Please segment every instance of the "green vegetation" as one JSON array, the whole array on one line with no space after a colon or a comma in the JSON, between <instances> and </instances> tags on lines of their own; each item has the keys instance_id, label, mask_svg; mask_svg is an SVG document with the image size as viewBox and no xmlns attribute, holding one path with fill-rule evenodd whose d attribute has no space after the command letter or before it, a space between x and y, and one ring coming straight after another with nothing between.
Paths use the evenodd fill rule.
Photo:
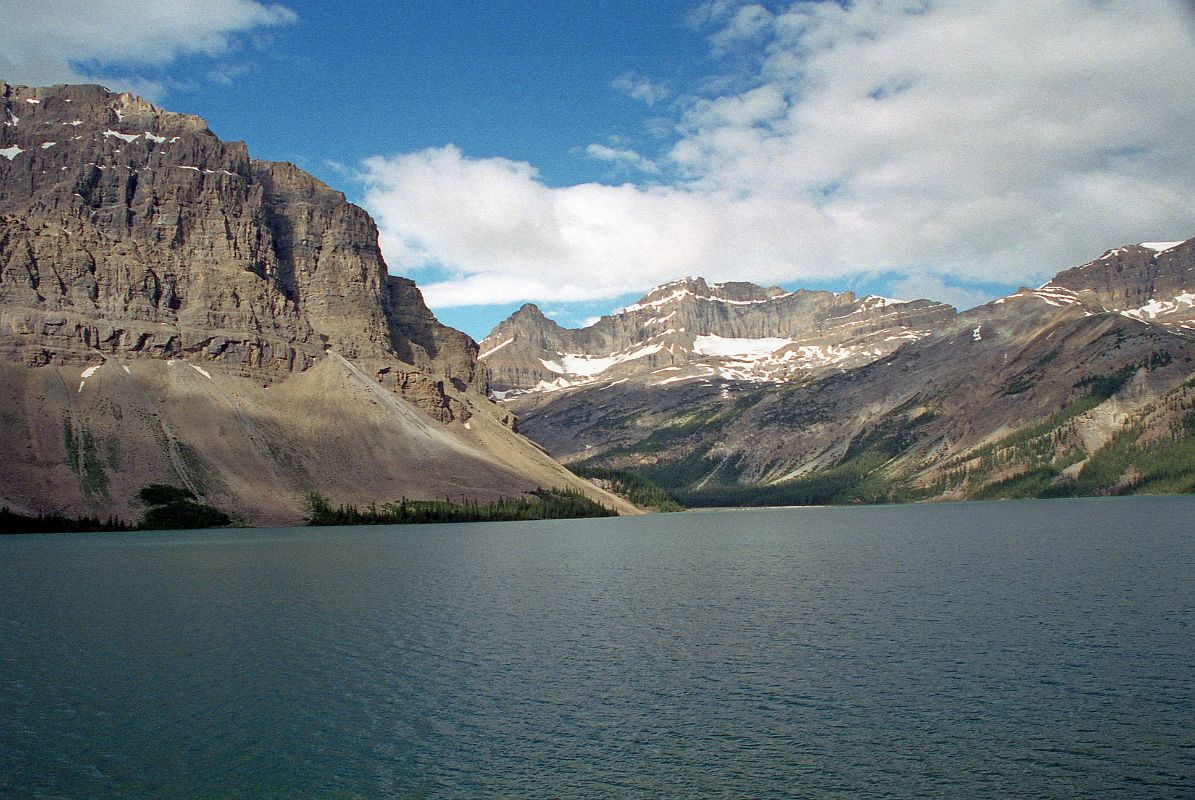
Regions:
<instances>
[{"instance_id":1,"label":"green vegetation","mask_svg":"<svg viewBox=\"0 0 1195 800\"><path fill-rule=\"evenodd\" d=\"M326 498L314 492L308 496L307 524L315 526L330 525L442 523L560 519L618 516L616 512L591 500L576 490L544 489L540 488L527 493L534 497L505 498L482 505L473 500L403 500L378 506L372 503L363 510L351 505L343 505L333 508Z\"/></svg>"},{"instance_id":2,"label":"green vegetation","mask_svg":"<svg viewBox=\"0 0 1195 800\"><path fill-rule=\"evenodd\" d=\"M1062 470L1083 458L1085 454L1074 448L1066 448L1072 420L1092 410L1120 391L1140 368L1164 364L1166 360L1156 353L1142 362L1127 364L1112 373L1084 377L1073 386L1083 393L1046 419L1036 424L1028 426L984 447L954 457L950 463L957 467L940 489L968 487L967 496L976 499L1049 496L1044 494L1047 485L1061 474ZM989 475L1010 465L1021 465L1025 468L1016 476L988 484L986 480Z\"/></svg>"},{"instance_id":3,"label":"green vegetation","mask_svg":"<svg viewBox=\"0 0 1195 800\"><path fill-rule=\"evenodd\" d=\"M114 517L109 517L106 521L92 516L71 517L55 513L32 516L20 514L10 511L8 507L2 507L0 511L0 534L68 532L99 531L131 531L134 527Z\"/></svg>"},{"instance_id":4,"label":"green vegetation","mask_svg":"<svg viewBox=\"0 0 1195 800\"><path fill-rule=\"evenodd\" d=\"M138 528L148 530L187 529L218 527L229 526L233 522L229 515L209 505L203 504L197 501L194 494L189 490L163 484L152 484L142 488L139 494L140 499L147 506Z\"/></svg>"},{"instance_id":5,"label":"green vegetation","mask_svg":"<svg viewBox=\"0 0 1195 800\"><path fill-rule=\"evenodd\" d=\"M660 485L636 472L627 470L617 470L600 467L584 466L572 466L571 470L580 477L603 481L608 489L638 506L664 512L672 512L684 510L683 506Z\"/></svg>"},{"instance_id":6,"label":"green vegetation","mask_svg":"<svg viewBox=\"0 0 1195 800\"><path fill-rule=\"evenodd\" d=\"M219 527L230 525L233 521L228 515L208 505L198 502L189 490L163 484L152 484L141 488L139 498L147 507L139 523L132 525L114 517L103 520L93 516L71 517L60 514L29 516L12 512L6 507L0 510L0 533L116 531L184 529Z\"/></svg>"},{"instance_id":7,"label":"green vegetation","mask_svg":"<svg viewBox=\"0 0 1195 800\"><path fill-rule=\"evenodd\" d=\"M716 419L721 409L708 407L685 414L654 430L646 437L633 445L611 452L611 455L617 454L648 453L656 452L669 445L694 434L710 432L718 427Z\"/></svg>"},{"instance_id":8,"label":"green vegetation","mask_svg":"<svg viewBox=\"0 0 1195 800\"><path fill-rule=\"evenodd\" d=\"M832 467L778 483L747 485L737 482L743 470L737 461L719 461L700 451L674 462L645 466L640 471L673 493L680 502L692 507L732 506L805 505L894 502L921 498L925 494L904 489L883 468L923 436L922 427L937 416L929 411L916 411L912 400L879 420L875 426L861 432L850 444L842 462Z\"/></svg>"},{"instance_id":9,"label":"green vegetation","mask_svg":"<svg viewBox=\"0 0 1195 800\"><path fill-rule=\"evenodd\" d=\"M932 486L911 487L892 463L925 436L924 425L936 417L932 412L918 411L911 400L853 438L839 464L779 483L747 485L738 482L741 472L733 463L729 468L700 449L678 459L644 466L639 470L688 506L816 505L915 501L956 489L970 499L1066 497L1106 494L1195 492L1195 409L1189 412L1169 435L1146 437L1143 421L1124 430L1089 458L1078 443L1074 421L1120 392L1140 368L1150 369L1169 364L1167 353L1155 353L1138 363L1125 364L1111 373L1086 377L1075 384L1071 400L1048 418L983 447L954 457L945 466L944 477ZM1064 469L1084 461L1082 469L1073 477L1063 476Z\"/></svg>"},{"instance_id":10,"label":"green vegetation","mask_svg":"<svg viewBox=\"0 0 1195 800\"><path fill-rule=\"evenodd\" d=\"M108 498L108 480L107 475L97 455L94 437L88 429L83 428L77 438L71 416L64 413L63 420L64 443L68 466L74 474L79 475L81 487L85 495L97 494Z\"/></svg>"}]
</instances>

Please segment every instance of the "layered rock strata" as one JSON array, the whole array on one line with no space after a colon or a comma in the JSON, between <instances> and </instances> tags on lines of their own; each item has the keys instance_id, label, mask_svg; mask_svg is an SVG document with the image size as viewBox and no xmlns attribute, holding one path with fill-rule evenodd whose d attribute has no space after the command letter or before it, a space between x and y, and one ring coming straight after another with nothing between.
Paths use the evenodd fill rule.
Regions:
<instances>
[{"instance_id":1,"label":"layered rock strata","mask_svg":"<svg viewBox=\"0 0 1195 800\"><path fill-rule=\"evenodd\" d=\"M490 402L476 342L435 320L412 281L389 274L377 244L377 228L366 212L294 165L253 160L242 142L222 142L199 117L164 111L136 97L95 86L22 87L0 82L0 362L36 372L9 372L6 445L18 456L0 476L0 502L24 511L137 515L127 490L137 481L187 482L190 460L212 464L210 485L226 485L225 503L260 509L251 520L296 521L304 492L321 489L312 476L343 473L332 485L346 502L409 496L513 496L544 482L593 491L513 434L514 416ZM253 457L210 457L216 444L198 439L197 432L261 431L256 421L284 410L293 393L296 414L344 402L341 436L391 443L330 455L324 468L287 469L282 463L304 447L302 421L281 422L275 436L246 434ZM374 391L379 390L447 428L420 447L395 449L402 431L421 427ZM259 472L285 501L252 502L237 470L256 459L276 467ZM365 484L380 492L379 482L352 479L363 472L400 477L383 496L364 494ZM378 405L391 413L395 434L357 404ZM357 387L314 403L312 385ZM132 407L154 437L133 436L126 417ZM177 381L179 364L202 370L201 383ZM191 403L198 395L206 400L173 417L157 404ZM424 480L451 463L452 481ZM200 407L236 422L230 427L200 413ZM103 385L123 399L94 397ZM326 382L303 377L318 367ZM93 445L86 460L81 449L88 436ZM46 425L62 440L52 447ZM124 413L124 424L103 416ZM36 419L40 403L49 421ZM375 390L360 390L364 378Z\"/></svg>"}]
</instances>

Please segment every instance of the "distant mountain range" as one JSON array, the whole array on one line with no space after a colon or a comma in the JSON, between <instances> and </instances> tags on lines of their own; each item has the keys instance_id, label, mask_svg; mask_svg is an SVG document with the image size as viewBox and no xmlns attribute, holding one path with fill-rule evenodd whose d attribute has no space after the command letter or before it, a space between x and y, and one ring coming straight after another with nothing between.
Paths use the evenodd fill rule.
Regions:
<instances>
[{"instance_id":1,"label":"distant mountain range","mask_svg":"<svg viewBox=\"0 0 1195 800\"><path fill-rule=\"evenodd\" d=\"M311 491L345 504L420 498L496 500L536 488L571 488L626 511L632 507L563 469L513 430L513 416L491 402L474 341L434 320L413 281L388 275L371 218L343 196L290 164L251 160L243 142L221 142L198 117L166 112L134 96L91 86L22 87L0 82L0 447L0 505L19 513L138 517L138 488L153 483L176 484L210 504L258 524L298 522Z\"/></svg>"},{"instance_id":2,"label":"distant mountain range","mask_svg":"<svg viewBox=\"0 0 1195 800\"><path fill-rule=\"evenodd\" d=\"M479 344L495 396L520 417L522 430L567 463L638 471L695 504L855 502L1195 490L1195 396L1195 241L1127 245L1059 275L1039 289L1026 289L963 313L940 303L768 288L745 283L712 284L694 277L655 288L639 301L581 330L564 329L525 304Z\"/></svg>"}]
</instances>

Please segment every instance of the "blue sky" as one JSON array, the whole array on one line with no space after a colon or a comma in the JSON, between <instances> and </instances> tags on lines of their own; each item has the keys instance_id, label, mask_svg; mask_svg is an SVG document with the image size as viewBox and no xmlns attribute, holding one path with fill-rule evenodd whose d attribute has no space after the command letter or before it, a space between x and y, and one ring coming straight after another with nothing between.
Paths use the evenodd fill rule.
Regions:
<instances>
[{"instance_id":1,"label":"blue sky","mask_svg":"<svg viewBox=\"0 0 1195 800\"><path fill-rule=\"evenodd\" d=\"M138 91L166 108L201 115L221 138L246 140L254 157L296 162L374 213L391 270L417 279L438 317L478 338L524 301L532 301L572 326L631 301L653 285L685 275L944 300L970 306L1129 242L1179 240L1195 235L1195 92L1195 34L1189 3L1166 0L858 0L854 2L541 2L347 3L159 0L45 0L34 7L0 0L5 19L23 21L0 32L0 79L32 84L87 80Z\"/></svg>"}]
</instances>

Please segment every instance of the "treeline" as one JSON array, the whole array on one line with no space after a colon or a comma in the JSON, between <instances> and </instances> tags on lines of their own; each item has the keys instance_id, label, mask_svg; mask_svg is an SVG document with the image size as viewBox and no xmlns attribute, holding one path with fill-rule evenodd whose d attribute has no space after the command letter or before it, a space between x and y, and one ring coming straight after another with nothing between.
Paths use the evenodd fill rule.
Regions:
<instances>
[{"instance_id":1,"label":"treeline","mask_svg":"<svg viewBox=\"0 0 1195 800\"><path fill-rule=\"evenodd\" d=\"M1079 497L1106 494L1178 494L1195 492L1195 412L1190 412L1176 432L1169 436L1161 436L1146 442L1140 441L1146 429L1140 423L1116 434L1108 443L1091 455L1079 473L1073 477L1063 477L1061 470L1050 465L1041 466L992 484L970 495L971 499Z\"/></svg>"},{"instance_id":2,"label":"treeline","mask_svg":"<svg viewBox=\"0 0 1195 800\"><path fill-rule=\"evenodd\" d=\"M195 529L230 526L233 522L230 515L200 501L189 490L163 484L150 484L139 490L139 498L146 508L139 522L134 525L112 516L105 521L93 516L72 517L56 513L32 516L14 513L7 506L0 510L0 534L32 533L129 531L143 530Z\"/></svg>"},{"instance_id":3,"label":"treeline","mask_svg":"<svg viewBox=\"0 0 1195 800\"><path fill-rule=\"evenodd\" d=\"M228 526L233 522L229 515L211 506L199 502L193 493L189 490L163 484L152 484L142 488L139 493L140 498L147 508L138 527L145 530L194 529Z\"/></svg>"},{"instance_id":4,"label":"treeline","mask_svg":"<svg viewBox=\"0 0 1195 800\"><path fill-rule=\"evenodd\" d=\"M648 508L663 512L684 511L684 506L673 496L661 486L643 475L631 471L579 465L569 467L574 474L587 479L601 481L603 487L642 508Z\"/></svg>"},{"instance_id":5,"label":"treeline","mask_svg":"<svg viewBox=\"0 0 1195 800\"><path fill-rule=\"evenodd\" d=\"M56 513L31 516L13 512L6 506L0 509L0 534L106 531L126 531L133 530L135 526L111 516L106 520L91 516L71 517Z\"/></svg>"},{"instance_id":6,"label":"treeline","mask_svg":"<svg viewBox=\"0 0 1195 800\"><path fill-rule=\"evenodd\" d=\"M402 500L378 505L374 502L362 509L348 503L333 507L327 499L316 493L309 495L306 521L312 526L379 524L400 524L514 521L604 517L617 516L617 512L590 499L579 491L539 488L527 493L531 497L505 498L482 504L474 500Z\"/></svg>"}]
</instances>

